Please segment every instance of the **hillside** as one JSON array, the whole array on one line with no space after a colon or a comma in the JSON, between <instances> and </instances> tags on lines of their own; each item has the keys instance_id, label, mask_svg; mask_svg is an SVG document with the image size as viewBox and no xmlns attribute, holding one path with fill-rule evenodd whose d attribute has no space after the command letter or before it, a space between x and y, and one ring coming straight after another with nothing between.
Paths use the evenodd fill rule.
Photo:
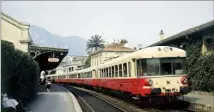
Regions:
<instances>
[{"instance_id":1,"label":"hillside","mask_svg":"<svg viewBox=\"0 0 214 112\"><path fill-rule=\"evenodd\" d=\"M65 37L57 35L51 33L47 30L38 26L34 25L31 25L29 30L31 37L32 38L34 43L40 46L47 47L65 48L68 48L69 50L68 56L69 55L74 55L81 56L86 55L86 42L87 40L79 36L73 36Z\"/></svg>"}]
</instances>

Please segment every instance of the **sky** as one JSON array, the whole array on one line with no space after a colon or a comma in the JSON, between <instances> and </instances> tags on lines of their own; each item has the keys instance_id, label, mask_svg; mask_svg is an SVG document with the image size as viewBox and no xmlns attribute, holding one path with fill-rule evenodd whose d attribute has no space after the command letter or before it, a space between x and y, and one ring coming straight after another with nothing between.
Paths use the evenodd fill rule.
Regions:
<instances>
[{"instance_id":1,"label":"sky","mask_svg":"<svg viewBox=\"0 0 214 112\"><path fill-rule=\"evenodd\" d=\"M160 40L159 36L160 30L163 30L165 38L169 37L180 32L212 20L214 19L214 5L213 1L145 1L2 1L2 11L7 14L20 21L24 21L30 24L39 26L46 29L50 32L62 36L70 36L74 35L84 37L82 38L89 39L93 35L97 34L101 35L103 39L110 43L115 40L122 39L128 39L128 46L133 47L137 46L138 44L142 44L143 47L147 46Z\"/></svg>"}]
</instances>

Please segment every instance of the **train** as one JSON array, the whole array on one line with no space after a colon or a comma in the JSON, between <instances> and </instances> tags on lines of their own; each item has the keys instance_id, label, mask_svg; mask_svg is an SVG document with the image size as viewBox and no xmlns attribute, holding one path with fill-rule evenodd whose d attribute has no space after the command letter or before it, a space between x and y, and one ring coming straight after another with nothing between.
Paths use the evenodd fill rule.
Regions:
<instances>
[{"instance_id":1,"label":"train","mask_svg":"<svg viewBox=\"0 0 214 112\"><path fill-rule=\"evenodd\" d=\"M116 58L99 65L80 70L59 74L46 75L46 77L51 77L54 81L56 83L71 84L82 85L95 88L99 90L109 90L118 91L132 98L138 99L142 102L148 101L161 103L165 102L169 102L173 99L177 100L179 96L185 95L191 92L191 88L189 84L188 75L186 72L185 63L186 54L185 50L179 48L168 46L156 46L152 47L148 47Z\"/></svg>"}]
</instances>

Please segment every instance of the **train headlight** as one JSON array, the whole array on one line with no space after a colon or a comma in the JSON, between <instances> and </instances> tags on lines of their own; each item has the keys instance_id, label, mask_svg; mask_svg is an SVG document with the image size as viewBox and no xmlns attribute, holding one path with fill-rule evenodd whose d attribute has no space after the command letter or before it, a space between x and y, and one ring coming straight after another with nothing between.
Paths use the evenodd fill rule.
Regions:
<instances>
[{"instance_id":1,"label":"train headlight","mask_svg":"<svg viewBox=\"0 0 214 112\"><path fill-rule=\"evenodd\" d=\"M153 81L150 79L148 83L149 85L153 85Z\"/></svg>"},{"instance_id":2,"label":"train headlight","mask_svg":"<svg viewBox=\"0 0 214 112\"><path fill-rule=\"evenodd\" d=\"M189 82L187 77L182 77L181 81L183 85L184 84L188 84L188 82Z\"/></svg>"},{"instance_id":3,"label":"train headlight","mask_svg":"<svg viewBox=\"0 0 214 112\"><path fill-rule=\"evenodd\" d=\"M149 79L147 79L147 85L152 86L153 84L153 80Z\"/></svg>"},{"instance_id":4,"label":"train headlight","mask_svg":"<svg viewBox=\"0 0 214 112\"><path fill-rule=\"evenodd\" d=\"M188 83L188 79L186 78L182 81L186 84Z\"/></svg>"}]
</instances>

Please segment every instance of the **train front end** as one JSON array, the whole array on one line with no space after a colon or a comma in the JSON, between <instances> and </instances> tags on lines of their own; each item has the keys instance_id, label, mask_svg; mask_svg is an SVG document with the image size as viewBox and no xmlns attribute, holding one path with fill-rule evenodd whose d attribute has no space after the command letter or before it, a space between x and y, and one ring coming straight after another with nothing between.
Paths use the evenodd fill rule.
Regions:
<instances>
[{"instance_id":1,"label":"train front end","mask_svg":"<svg viewBox=\"0 0 214 112\"><path fill-rule=\"evenodd\" d=\"M191 88L189 85L188 75L186 74L185 59L186 55L185 51L182 50L177 48L169 48L173 50L166 52L159 50L161 52L155 53L158 54L150 58L136 59L137 68L137 72L139 81L140 81L138 89L140 90L140 93L142 97L153 98L162 98L173 99L177 99L178 97L179 96L187 94L191 92Z\"/></svg>"}]
</instances>

